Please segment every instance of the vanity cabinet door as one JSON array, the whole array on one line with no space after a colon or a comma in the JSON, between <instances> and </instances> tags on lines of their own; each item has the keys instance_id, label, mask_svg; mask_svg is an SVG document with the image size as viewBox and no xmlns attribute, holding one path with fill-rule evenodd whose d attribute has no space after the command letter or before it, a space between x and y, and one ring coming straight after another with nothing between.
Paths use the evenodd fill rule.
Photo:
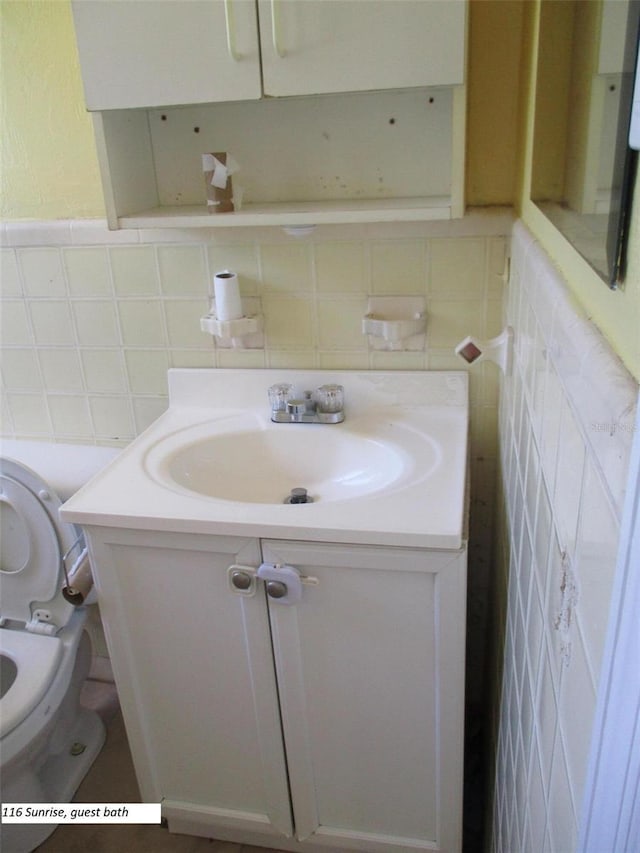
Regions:
<instances>
[{"instance_id":1,"label":"vanity cabinet door","mask_svg":"<svg viewBox=\"0 0 640 853\"><path fill-rule=\"evenodd\" d=\"M134 761L144 801L161 803L171 831L232 839L250 837L257 832L277 847L279 840L292 835L291 814L264 589L251 598L231 591L227 568L234 563L260 565L258 541L226 537L151 533L90 528L88 532L101 612Z\"/></svg>"},{"instance_id":2,"label":"vanity cabinet door","mask_svg":"<svg viewBox=\"0 0 640 853\"><path fill-rule=\"evenodd\" d=\"M464 80L466 1L462 0L366 0L338 0L331 2L319 0L258 0L265 95L278 96L462 84Z\"/></svg>"},{"instance_id":3,"label":"vanity cabinet door","mask_svg":"<svg viewBox=\"0 0 640 853\"><path fill-rule=\"evenodd\" d=\"M102 110L253 99L261 98L261 81L256 8L253 0L127 0L73 0L72 6L87 106L89 110Z\"/></svg>"},{"instance_id":4,"label":"vanity cabinet door","mask_svg":"<svg viewBox=\"0 0 640 853\"><path fill-rule=\"evenodd\" d=\"M314 582L303 584L300 603L289 605L268 599L297 839L371 852L461 850L464 696L464 654L466 566L465 552L429 552L400 548L378 548L263 540L263 559L273 564L291 565Z\"/></svg>"}]
</instances>

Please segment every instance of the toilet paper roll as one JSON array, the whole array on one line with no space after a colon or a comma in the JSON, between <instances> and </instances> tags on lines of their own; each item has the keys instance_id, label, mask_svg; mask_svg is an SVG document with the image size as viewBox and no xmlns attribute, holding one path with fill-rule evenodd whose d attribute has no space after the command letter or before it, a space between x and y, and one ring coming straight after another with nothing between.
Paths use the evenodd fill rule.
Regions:
<instances>
[{"instance_id":1,"label":"toilet paper roll","mask_svg":"<svg viewBox=\"0 0 640 853\"><path fill-rule=\"evenodd\" d=\"M238 278L236 274L228 270L224 270L215 274L214 281L215 312L218 320L225 321L233 320L241 318L243 314Z\"/></svg>"},{"instance_id":2,"label":"toilet paper roll","mask_svg":"<svg viewBox=\"0 0 640 853\"><path fill-rule=\"evenodd\" d=\"M209 213L226 213L234 211L233 189L231 176L238 168L238 164L225 152L202 154L202 165L205 178L207 197L207 206Z\"/></svg>"}]
</instances>

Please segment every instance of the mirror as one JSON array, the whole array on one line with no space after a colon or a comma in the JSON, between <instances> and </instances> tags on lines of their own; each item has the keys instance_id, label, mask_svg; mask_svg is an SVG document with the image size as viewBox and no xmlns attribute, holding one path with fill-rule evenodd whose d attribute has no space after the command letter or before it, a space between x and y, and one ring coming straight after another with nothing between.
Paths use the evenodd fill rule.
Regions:
<instances>
[{"instance_id":1,"label":"mirror","mask_svg":"<svg viewBox=\"0 0 640 853\"><path fill-rule=\"evenodd\" d=\"M532 168L531 199L611 288L616 288L624 281L626 238L635 170L636 153L628 147L628 131L637 50L640 3L636 0L541 0Z\"/></svg>"}]
</instances>

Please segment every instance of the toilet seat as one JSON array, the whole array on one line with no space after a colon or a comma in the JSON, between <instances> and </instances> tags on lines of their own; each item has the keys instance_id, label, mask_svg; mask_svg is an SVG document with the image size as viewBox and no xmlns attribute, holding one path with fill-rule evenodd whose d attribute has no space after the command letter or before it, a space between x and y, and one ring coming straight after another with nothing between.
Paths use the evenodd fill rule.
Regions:
<instances>
[{"instance_id":1,"label":"toilet seat","mask_svg":"<svg viewBox=\"0 0 640 853\"><path fill-rule=\"evenodd\" d=\"M77 535L76 528L58 521L59 498L42 479L29 468L9 459L0 459L0 504L2 531L2 562L0 566L0 625L8 620L25 624L27 631L54 634L67 623L74 608L62 596L63 575L62 570L62 554L72 546Z\"/></svg>"},{"instance_id":2,"label":"toilet seat","mask_svg":"<svg viewBox=\"0 0 640 853\"><path fill-rule=\"evenodd\" d=\"M59 638L0 628L0 652L12 659L17 666L17 677L2 699L2 713L0 717L0 739L4 737L23 721L38 703L50 685L57 670L62 656L63 644Z\"/></svg>"}]
</instances>

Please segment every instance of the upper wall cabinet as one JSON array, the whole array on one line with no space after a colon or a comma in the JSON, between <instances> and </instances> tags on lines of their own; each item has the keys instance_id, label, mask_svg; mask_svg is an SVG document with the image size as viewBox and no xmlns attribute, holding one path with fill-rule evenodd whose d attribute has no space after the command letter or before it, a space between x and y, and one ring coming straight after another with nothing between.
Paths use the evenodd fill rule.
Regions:
<instances>
[{"instance_id":1,"label":"upper wall cabinet","mask_svg":"<svg viewBox=\"0 0 640 853\"><path fill-rule=\"evenodd\" d=\"M126 0L73 0L73 12L88 109L99 110L255 99L262 96L281 96L461 84L464 76L464 2L435 0L409 0L401 3L384 0L329 2L325 0L259 0L256 8L255 0Z\"/></svg>"},{"instance_id":2,"label":"upper wall cabinet","mask_svg":"<svg viewBox=\"0 0 640 853\"><path fill-rule=\"evenodd\" d=\"M73 0L72 5L87 107L94 112L97 144L110 227L284 224L304 224L446 218L463 215L462 191L464 171L466 0L151 0ZM233 180L235 211L208 215L201 154L228 151L241 166Z\"/></svg>"}]
</instances>

